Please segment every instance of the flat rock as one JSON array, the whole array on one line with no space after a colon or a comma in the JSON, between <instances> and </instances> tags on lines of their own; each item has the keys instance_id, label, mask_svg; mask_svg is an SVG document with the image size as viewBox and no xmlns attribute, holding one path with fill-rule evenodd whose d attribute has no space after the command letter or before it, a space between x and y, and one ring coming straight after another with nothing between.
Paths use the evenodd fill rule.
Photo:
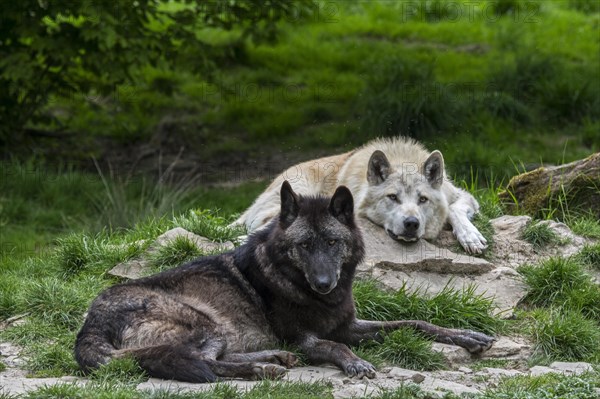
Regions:
<instances>
[{"instance_id":1,"label":"flat rock","mask_svg":"<svg viewBox=\"0 0 600 399\"><path fill-rule=\"evenodd\" d=\"M502 336L497 338L492 347L481 355L482 359L493 359L516 360L524 360L529 358L532 353L532 347L530 343L523 338L515 337L508 337Z\"/></svg>"},{"instance_id":2,"label":"flat rock","mask_svg":"<svg viewBox=\"0 0 600 399\"><path fill-rule=\"evenodd\" d=\"M29 391L37 389L44 386L49 386L63 384L83 384L87 383L87 380L69 376L58 378L32 378L8 377L3 374L0 374L0 393L3 393L15 395L23 394Z\"/></svg>"},{"instance_id":3,"label":"flat rock","mask_svg":"<svg viewBox=\"0 0 600 399\"><path fill-rule=\"evenodd\" d=\"M208 391L215 388L219 384L225 384L230 385L242 391L246 391L251 389L260 382L256 381L236 380L229 380L225 382L215 383L190 383L171 380L164 380L156 378L150 378L149 380L137 385L136 389L142 391L148 391L152 392L156 391L179 392L201 392Z\"/></svg>"},{"instance_id":4,"label":"flat rock","mask_svg":"<svg viewBox=\"0 0 600 399\"><path fill-rule=\"evenodd\" d=\"M386 268L406 272L431 272L443 274L469 274L473 275L482 274L490 271L495 267L484 259L456 253L446 248L436 246L424 240L420 240L414 243L401 243L390 238L381 227L377 226L365 219L359 219L359 225L362 230L366 248L366 255L364 265L367 269L375 267Z\"/></svg>"},{"instance_id":5,"label":"flat rock","mask_svg":"<svg viewBox=\"0 0 600 399\"><path fill-rule=\"evenodd\" d=\"M505 215L490 221L495 231L494 240L494 255L492 261L497 267L504 267L515 269L519 266L525 263L534 264L553 256L563 256L567 257L580 251L588 240L573 233L565 224L549 220L536 222L535 223L545 224L560 237L565 241L560 244L553 244L541 249L536 249L528 242L521 238L523 231L527 225L532 222L532 218L528 216L519 216Z\"/></svg>"}]
</instances>

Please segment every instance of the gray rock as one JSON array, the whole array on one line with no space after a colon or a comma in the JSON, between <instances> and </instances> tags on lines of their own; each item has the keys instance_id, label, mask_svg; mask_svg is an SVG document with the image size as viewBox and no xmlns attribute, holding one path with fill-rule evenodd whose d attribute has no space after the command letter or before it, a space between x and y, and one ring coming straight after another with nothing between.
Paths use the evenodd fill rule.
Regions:
<instances>
[{"instance_id":1,"label":"gray rock","mask_svg":"<svg viewBox=\"0 0 600 399\"><path fill-rule=\"evenodd\" d=\"M524 360L529 358L532 353L531 344L522 338L512 337L506 337L497 337L497 340L490 349L482 354L482 359L493 359L516 360Z\"/></svg>"},{"instance_id":2,"label":"gray rock","mask_svg":"<svg viewBox=\"0 0 600 399\"><path fill-rule=\"evenodd\" d=\"M468 393L471 394L478 394L481 392L477 389L460 383L436 378L432 377L427 377L420 385L424 391L437 394L442 393L450 392L460 396L460 395Z\"/></svg>"},{"instance_id":3,"label":"gray rock","mask_svg":"<svg viewBox=\"0 0 600 399\"><path fill-rule=\"evenodd\" d=\"M582 362L553 362L549 367L553 369L564 374L568 374L577 375L590 371L595 371L592 365L588 363Z\"/></svg>"},{"instance_id":4,"label":"gray rock","mask_svg":"<svg viewBox=\"0 0 600 399\"><path fill-rule=\"evenodd\" d=\"M467 367L461 366L463 367L459 367L458 371L465 374L472 374L473 372L473 370Z\"/></svg>"}]
</instances>

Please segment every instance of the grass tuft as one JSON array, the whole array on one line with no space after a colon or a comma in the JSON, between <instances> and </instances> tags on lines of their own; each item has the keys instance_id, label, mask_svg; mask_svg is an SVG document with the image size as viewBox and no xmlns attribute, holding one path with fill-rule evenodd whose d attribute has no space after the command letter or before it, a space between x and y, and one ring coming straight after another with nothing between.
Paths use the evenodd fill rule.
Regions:
<instances>
[{"instance_id":1,"label":"grass tuft","mask_svg":"<svg viewBox=\"0 0 600 399\"><path fill-rule=\"evenodd\" d=\"M17 298L17 312L28 313L39 320L68 328L76 328L82 320L83 314L87 309L91 301L97 294L99 287L103 287L105 283L92 276L67 281L57 277L52 277L30 281L22 286Z\"/></svg>"},{"instance_id":2,"label":"grass tuft","mask_svg":"<svg viewBox=\"0 0 600 399\"><path fill-rule=\"evenodd\" d=\"M205 237L211 240L220 242L231 241L235 241L240 235L245 234L245 228L241 226L239 227L229 227L230 220L220 215L218 211L208 210L189 210L184 216L174 217L174 224L203 237Z\"/></svg>"},{"instance_id":3,"label":"grass tuft","mask_svg":"<svg viewBox=\"0 0 600 399\"><path fill-rule=\"evenodd\" d=\"M575 218L567 223L573 232L578 235L585 237L596 239L600 239L600 221L596 218L592 216L588 215L587 216Z\"/></svg>"},{"instance_id":4,"label":"grass tuft","mask_svg":"<svg viewBox=\"0 0 600 399\"><path fill-rule=\"evenodd\" d=\"M363 344L359 353L369 359L376 358L383 362L412 370L436 370L442 368L445 364L443 355L432 350L432 342L416 332L409 329L401 329L386 334L382 343L372 342Z\"/></svg>"},{"instance_id":5,"label":"grass tuft","mask_svg":"<svg viewBox=\"0 0 600 399\"><path fill-rule=\"evenodd\" d=\"M559 244L563 242L560 236L545 224L540 222L535 222L531 221L525 228L522 233L521 238L530 243L537 250L542 249L552 244Z\"/></svg>"},{"instance_id":6,"label":"grass tuft","mask_svg":"<svg viewBox=\"0 0 600 399\"><path fill-rule=\"evenodd\" d=\"M600 270L600 242L595 244L588 244L573 258L586 267L591 268L596 270Z\"/></svg>"},{"instance_id":7,"label":"grass tuft","mask_svg":"<svg viewBox=\"0 0 600 399\"><path fill-rule=\"evenodd\" d=\"M581 265L573 258L562 258L551 258L543 262L538 266L526 265L519 267L518 271L522 274L528 287L528 291L523 301L533 306L540 307L562 307L580 312L589 317L600 320L600 287L593 283L590 276L585 273Z\"/></svg>"},{"instance_id":8,"label":"grass tuft","mask_svg":"<svg viewBox=\"0 0 600 399\"><path fill-rule=\"evenodd\" d=\"M529 333L535 343L534 350L534 358L542 360L583 361L592 361L599 359L600 329L598 323L584 317L580 312L553 308L548 310L544 309L537 309L529 314Z\"/></svg>"},{"instance_id":9,"label":"grass tuft","mask_svg":"<svg viewBox=\"0 0 600 399\"><path fill-rule=\"evenodd\" d=\"M109 363L101 366L90 374L90 379L99 383L106 384L125 384L136 385L146 380L148 377L145 372L134 359L129 358L112 359Z\"/></svg>"},{"instance_id":10,"label":"grass tuft","mask_svg":"<svg viewBox=\"0 0 600 399\"><path fill-rule=\"evenodd\" d=\"M202 255L202 251L188 238L183 236L179 236L167 244L159 248L157 252L151 256L151 263L156 270L160 271L175 267Z\"/></svg>"}]
</instances>

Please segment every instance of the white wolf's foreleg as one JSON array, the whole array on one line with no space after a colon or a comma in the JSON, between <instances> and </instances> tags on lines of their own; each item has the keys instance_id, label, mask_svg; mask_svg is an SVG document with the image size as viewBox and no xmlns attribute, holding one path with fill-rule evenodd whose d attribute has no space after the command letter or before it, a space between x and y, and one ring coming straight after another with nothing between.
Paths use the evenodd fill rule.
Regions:
<instances>
[{"instance_id":1,"label":"white wolf's foreleg","mask_svg":"<svg viewBox=\"0 0 600 399\"><path fill-rule=\"evenodd\" d=\"M450 184L447 184L445 189L449 203L448 221L452 227L454 234L461 245L467 253L481 254L487 247L487 241L473 224L471 220L479 210L479 205L473 196L469 193Z\"/></svg>"}]
</instances>

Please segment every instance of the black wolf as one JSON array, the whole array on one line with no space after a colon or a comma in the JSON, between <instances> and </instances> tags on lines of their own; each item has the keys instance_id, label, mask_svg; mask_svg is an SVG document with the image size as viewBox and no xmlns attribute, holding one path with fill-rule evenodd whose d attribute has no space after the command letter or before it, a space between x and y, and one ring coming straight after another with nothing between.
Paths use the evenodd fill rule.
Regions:
<instances>
[{"instance_id":1,"label":"black wolf","mask_svg":"<svg viewBox=\"0 0 600 399\"><path fill-rule=\"evenodd\" d=\"M199 259L163 273L111 287L99 295L92 304L86 321L76 340L75 357L85 372L118 357L132 356L151 376L193 382L209 382L222 378L270 378L280 376L297 362L295 354L275 349L282 342L298 345L311 363L333 363L350 376L375 377L374 367L354 354L348 347L366 340L380 340L385 332L404 327L416 328L438 341L462 346L475 354L491 347L494 338L473 331L442 328L422 321L375 322L356 319L352 293L352 283L356 267L362 259L364 251L362 238L354 219L352 195L346 187L339 187L331 198L298 196L285 181L281 189L281 213L268 227L250 236L247 243L228 253Z\"/></svg>"}]
</instances>

